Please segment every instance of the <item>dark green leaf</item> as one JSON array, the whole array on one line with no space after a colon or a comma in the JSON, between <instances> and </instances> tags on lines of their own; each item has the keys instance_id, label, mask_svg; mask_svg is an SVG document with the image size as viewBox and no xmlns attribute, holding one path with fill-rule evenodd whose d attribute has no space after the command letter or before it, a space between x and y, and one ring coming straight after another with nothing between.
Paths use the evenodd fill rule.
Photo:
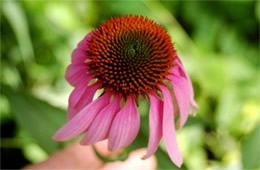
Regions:
<instances>
[{"instance_id":1,"label":"dark green leaf","mask_svg":"<svg viewBox=\"0 0 260 170\"><path fill-rule=\"evenodd\" d=\"M11 112L12 112L16 120L21 127L31 135L36 141L46 152L51 153L58 149L59 143L52 140L52 136L55 132L66 120L65 111L61 109L55 107L25 92L17 92L8 87L2 86L2 91L7 97L10 103Z\"/></svg>"}]
</instances>

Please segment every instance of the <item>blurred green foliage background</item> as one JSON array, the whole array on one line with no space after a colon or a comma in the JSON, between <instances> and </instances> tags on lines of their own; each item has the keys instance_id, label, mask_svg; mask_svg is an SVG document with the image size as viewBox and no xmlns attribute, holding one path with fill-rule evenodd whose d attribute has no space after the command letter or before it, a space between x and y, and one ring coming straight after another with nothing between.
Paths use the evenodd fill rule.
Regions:
<instances>
[{"instance_id":1,"label":"blurred green foliage background","mask_svg":"<svg viewBox=\"0 0 260 170\"><path fill-rule=\"evenodd\" d=\"M259 1L126 1L121 0L113 1L7 1L1 1L1 95L0 99L1 123L1 168L20 168L29 163L34 163L46 159L48 155L62 148L65 144L52 141L51 137L54 133L66 120L66 110L68 97L73 88L64 79L65 68L70 64L70 55L77 44L87 33L96 28L112 17L127 14L138 14L146 16L160 24L166 29L172 38L179 55L192 79L195 91L195 96L200 108L196 117L190 117L185 127L177 132L180 149L184 158L184 164L182 168L193 169L260 169L260 140L259 65L259 35L260 5ZM139 108L142 119L141 129L137 139L129 148L134 149L146 146L148 137L148 116L149 102L142 101ZM176 168L169 159L162 143L156 154L158 161L158 169L172 169Z\"/></svg>"}]
</instances>

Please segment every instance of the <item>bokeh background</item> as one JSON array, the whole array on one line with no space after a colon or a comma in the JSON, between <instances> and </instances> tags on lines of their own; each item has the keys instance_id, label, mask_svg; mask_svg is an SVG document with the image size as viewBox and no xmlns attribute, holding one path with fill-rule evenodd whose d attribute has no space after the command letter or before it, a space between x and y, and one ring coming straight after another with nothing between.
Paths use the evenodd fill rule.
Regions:
<instances>
[{"instance_id":1,"label":"bokeh background","mask_svg":"<svg viewBox=\"0 0 260 170\"><path fill-rule=\"evenodd\" d=\"M259 68L259 35L260 5L259 1L126 1L121 0L113 1L15 1L7 0L1 2L1 95L0 99L1 123L1 168L20 168L29 163L34 163L44 160L51 154L62 148L67 143L57 143L50 138L54 133L66 120L66 110L68 97L73 88L64 79L65 68L70 64L70 55L77 44L87 33L96 28L112 17L127 14L138 14L146 16L160 24L166 29L172 38L179 55L191 77L194 87L196 100L200 108L196 117L190 117L186 125L177 134L180 149L184 159L183 169L260 169L260 137ZM136 140L129 148L129 150L147 146L148 132L148 116L149 102L141 101L139 108L142 120L141 130ZM176 169L169 159L162 142L156 154L158 161L158 169Z\"/></svg>"}]
</instances>

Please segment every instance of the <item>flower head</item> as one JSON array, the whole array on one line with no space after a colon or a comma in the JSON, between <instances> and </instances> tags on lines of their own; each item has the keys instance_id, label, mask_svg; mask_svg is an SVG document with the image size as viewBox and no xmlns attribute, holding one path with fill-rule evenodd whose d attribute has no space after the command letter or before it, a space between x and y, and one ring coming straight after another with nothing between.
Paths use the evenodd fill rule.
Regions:
<instances>
[{"instance_id":1,"label":"flower head","mask_svg":"<svg viewBox=\"0 0 260 170\"><path fill-rule=\"evenodd\" d=\"M81 142L83 144L92 144L98 141L108 138L108 144L109 150L113 151L129 145L134 140L138 133L140 125L140 119L137 106L138 100L138 96L148 97L150 101L149 126L150 131L147 155L143 158L149 158L156 150L162 137L164 138L166 148L172 160L177 166L181 166L182 162L182 158L178 148L175 131L175 127L180 128L185 124L190 110L197 111L197 105L193 98L194 96L191 81L184 68L176 52L169 36L162 27L147 18L140 16L131 16L115 17L90 33L79 43L77 48L72 52L72 63L68 68L66 74L66 78L71 85L75 87L69 98L68 117L68 121L62 128L58 130L54 136L54 140L61 141L75 137L84 133L86 135ZM93 102L93 98L98 89L103 89L103 93ZM178 116L178 121L176 125L174 119ZM159 97L158 92L162 93L162 97ZM170 83L173 88L167 88Z\"/></svg>"}]
</instances>

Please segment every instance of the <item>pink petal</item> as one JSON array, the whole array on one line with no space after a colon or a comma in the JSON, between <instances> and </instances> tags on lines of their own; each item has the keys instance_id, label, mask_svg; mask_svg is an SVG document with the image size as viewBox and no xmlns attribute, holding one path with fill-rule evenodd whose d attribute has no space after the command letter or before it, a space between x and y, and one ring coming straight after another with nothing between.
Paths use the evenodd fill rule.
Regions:
<instances>
[{"instance_id":1,"label":"pink petal","mask_svg":"<svg viewBox=\"0 0 260 170\"><path fill-rule=\"evenodd\" d=\"M73 86L77 86L83 79L87 79L88 81L94 77L93 75L86 73L88 72L88 68L87 68L86 64L70 64L67 69L66 72L65 77L68 82Z\"/></svg>"},{"instance_id":2,"label":"pink petal","mask_svg":"<svg viewBox=\"0 0 260 170\"><path fill-rule=\"evenodd\" d=\"M95 88L92 88L96 86L99 87L101 86L101 83L95 83L95 86L94 84L90 86L88 86L88 81L86 80L87 81L83 81L74 89L69 97L69 106L74 108L82 99L83 98L88 100L89 103L92 99L88 93L92 94L96 92Z\"/></svg>"},{"instance_id":3,"label":"pink petal","mask_svg":"<svg viewBox=\"0 0 260 170\"><path fill-rule=\"evenodd\" d=\"M109 134L108 149L112 151L119 149L128 145L135 139L138 133L140 126L140 119L137 107L135 102L135 98L134 96L130 96L127 100L126 105L119 111L114 120L111 127Z\"/></svg>"},{"instance_id":4,"label":"pink petal","mask_svg":"<svg viewBox=\"0 0 260 170\"><path fill-rule=\"evenodd\" d=\"M78 102L81 98L85 91L88 86L88 82L86 81L82 81L72 92L69 97L69 106L71 107L75 107Z\"/></svg>"},{"instance_id":5,"label":"pink petal","mask_svg":"<svg viewBox=\"0 0 260 170\"><path fill-rule=\"evenodd\" d=\"M159 144L162 137L162 120L163 114L163 102L154 92L153 94L149 94L150 104L149 123L149 128L150 130L148 147L146 155L142 158L145 159L146 159L150 157L157 149Z\"/></svg>"},{"instance_id":6,"label":"pink petal","mask_svg":"<svg viewBox=\"0 0 260 170\"><path fill-rule=\"evenodd\" d=\"M87 59L87 55L85 51L81 49L77 48L72 52L72 63L75 64L81 64L85 63L86 59Z\"/></svg>"},{"instance_id":7,"label":"pink petal","mask_svg":"<svg viewBox=\"0 0 260 170\"><path fill-rule=\"evenodd\" d=\"M85 36L83 40L79 43L77 47L80 49L85 50L85 51L89 48L88 44L91 39L92 32L91 32Z\"/></svg>"},{"instance_id":8,"label":"pink petal","mask_svg":"<svg viewBox=\"0 0 260 170\"><path fill-rule=\"evenodd\" d=\"M67 115L68 119L69 120L77 114L81 109L87 105L92 101L94 96L96 92L101 86L102 84L99 82L97 82L89 86L84 83L86 82L82 82L82 84L74 89L74 90L71 94L69 98L69 102L68 113Z\"/></svg>"},{"instance_id":9,"label":"pink petal","mask_svg":"<svg viewBox=\"0 0 260 170\"><path fill-rule=\"evenodd\" d=\"M196 114L198 110L198 106L195 100L194 99L194 92L191 80L189 76L185 70L183 65L180 59L179 58L178 56L177 59L177 63L181 68L181 69L185 76L188 82L189 92L190 96L191 112L194 116Z\"/></svg>"},{"instance_id":10,"label":"pink petal","mask_svg":"<svg viewBox=\"0 0 260 170\"><path fill-rule=\"evenodd\" d=\"M104 94L104 95L100 97L96 100L92 102L81 110L78 114L66 123L63 127L59 129L53 137L54 140L58 141L62 141L70 139L75 137L83 133L89 126L99 111L103 108L109 103L111 96L111 94L107 93Z\"/></svg>"},{"instance_id":11,"label":"pink petal","mask_svg":"<svg viewBox=\"0 0 260 170\"><path fill-rule=\"evenodd\" d=\"M85 144L89 145L90 144L94 144L94 143L104 139L107 138L110 127L113 119L118 112L121 108L120 103L121 105L121 97L115 97L114 101L102 109L90 126L87 132L85 137L81 142L81 144Z\"/></svg>"},{"instance_id":12,"label":"pink petal","mask_svg":"<svg viewBox=\"0 0 260 170\"><path fill-rule=\"evenodd\" d=\"M172 99L169 91L167 87L163 86L160 86L161 91L164 99L163 114L163 136L165 143L166 148L172 161L179 167L181 166L183 162L181 154L178 147L176 136L174 121L173 106Z\"/></svg>"},{"instance_id":13,"label":"pink petal","mask_svg":"<svg viewBox=\"0 0 260 170\"><path fill-rule=\"evenodd\" d=\"M179 113L180 119L180 124L179 122L177 128L182 128L185 123L187 120L189 113L190 100L188 91L189 87L188 86L187 81L185 78L178 76L174 75L172 76L167 76L170 78L173 88L174 94L177 100L178 105L180 114Z\"/></svg>"},{"instance_id":14,"label":"pink petal","mask_svg":"<svg viewBox=\"0 0 260 170\"><path fill-rule=\"evenodd\" d=\"M92 32L90 32L90 33L86 35L84 39L80 41L76 49L73 51L72 56L72 63L85 63L86 59L88 58L86 52L87 51L89 47L88 44L91 39Z\"/></svg>"}]
</instances>

